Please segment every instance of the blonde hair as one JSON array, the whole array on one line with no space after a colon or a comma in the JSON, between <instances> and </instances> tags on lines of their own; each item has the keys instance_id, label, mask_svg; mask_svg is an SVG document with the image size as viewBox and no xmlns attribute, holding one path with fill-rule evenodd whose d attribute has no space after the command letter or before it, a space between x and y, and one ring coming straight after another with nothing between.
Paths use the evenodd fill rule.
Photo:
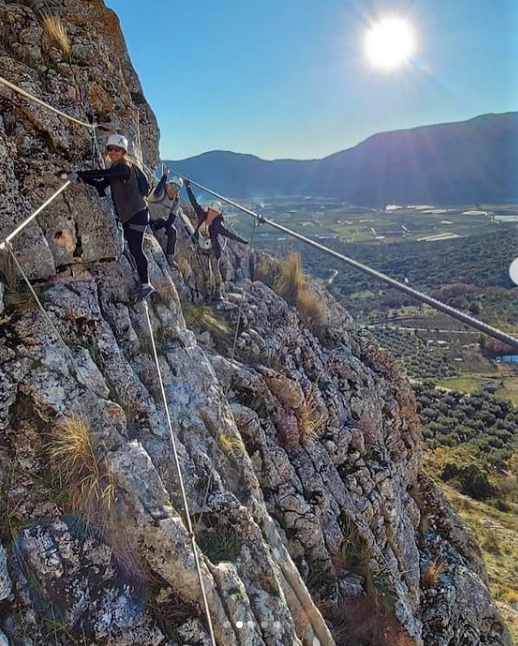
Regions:
<instances>
[{"instance_id":1,"label":"blonde hair","mask_svg":"<svg viewBox=\"0 0 518 646\"><path fill-rule=\"evenodd\" d=\"M125 152L124 153L121 159L124 159L130 166L134 163L129 153ZM106 153L105 158L105 162L108 166L109 168L112 164L111 161L108 155Z\"/></svg>"}]
</instances>

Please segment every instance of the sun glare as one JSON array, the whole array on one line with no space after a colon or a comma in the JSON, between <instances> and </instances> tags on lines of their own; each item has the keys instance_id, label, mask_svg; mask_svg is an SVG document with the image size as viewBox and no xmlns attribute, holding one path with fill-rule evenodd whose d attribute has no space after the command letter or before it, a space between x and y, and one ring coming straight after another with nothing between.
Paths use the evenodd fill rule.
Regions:
<instances>
[{"instance_id":1,"label":"sun glare","mask_svg":"<svg viewBox=\"0 0 518 646\"><path fill-rule=\"evenodd\" d=\"M385 18L372 25L365 38L365 53L370 63L378 69L389 71L397 68L409 60L416 48L416 40L414 31L409 22L401 18Z\"/></svg>"}]
</instances>

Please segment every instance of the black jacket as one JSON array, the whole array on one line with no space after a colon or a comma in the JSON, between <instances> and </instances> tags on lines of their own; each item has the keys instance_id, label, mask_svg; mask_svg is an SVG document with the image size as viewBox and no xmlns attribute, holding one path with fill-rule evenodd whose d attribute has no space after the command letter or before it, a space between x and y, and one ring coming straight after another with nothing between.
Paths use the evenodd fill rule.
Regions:
<instances>
[{"instance_id":1,"label":"black jacket","mask_svg":"<svg viewBox=\"0 0 518 646\"><path fill-rule=\"evenodd\" d=\"M213 221L209 228L209 232L211 240L213 253L219 259L221 256L221 246L217 236L222 235L230 239L245 244L249 243L245 240L225 227L223 217L220 213ZM199 205L190 187L186 186L189 200L195 211L198 218L198 222L196 228L196 233L207 217L207 211Z\"/></svg>"},{"instance_id":2,"label":"black jacket","mask_svg":"<svg viewBox=\"0 0 518 646\"><path fill-rule=\"evenodd\" d=\"M117 214L123 223L127 222L138 213L147 208L146 202L140 191L137 173L133 167L125 161L122 161L117 164L107 169L95 169L87 171L77 171L78 177L87 184L95 187L100 197L104 197L106 188L110 187L113 201Z\"/></svg>"}]
</instances>

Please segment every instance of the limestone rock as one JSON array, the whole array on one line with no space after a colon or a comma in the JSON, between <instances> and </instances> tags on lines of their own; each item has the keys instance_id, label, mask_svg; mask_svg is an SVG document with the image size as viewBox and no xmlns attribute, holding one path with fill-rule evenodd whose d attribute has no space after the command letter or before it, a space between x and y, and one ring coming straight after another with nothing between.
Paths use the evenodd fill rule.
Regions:
<instances>
[{"instance_id":1,"label":"limestone rock","mask_svg":"<svg viewBox=\"0 0 518 646\"><path fill-rule=\"evenodd\" d=\"M7 567L7 563L6 552L3 546L0 543L0 601L7 599L11 593L11 582L9 574Z\"/></svg>"},{"instance_id":2,"label":"limestone rock","mask_svg":"<svg viewBox=\"0 0 518 646\"><path fill-rule=\"evenodd\" d=\"M420 425L412 390L389 356L325 291L319 291L325 317L309 328L289 305L264 284L250 279L250 251L229 242L223 262L229 300L212 311L229 325L230 335L186 327L182 307L202 300L204 259L194 253L186 236L178 235L178 270L170 270L159 242L149 234L144 242L156 295L148 302L151 332L144 306L133 298L139 282L110 209L90 188L75 182L15 240L14 251L31 279L37 279L41 301L60 338L36 307L0 302L0 472L3 508L15 530L15 547L6 553L15 594L4 598L0 625L12 643L24 630L38 642L68 646L68 637L48 634L49 608L56 609L68 632L86 629L90 638L112 646L196 646L210 644L193 541L218 646L334 646L337 632L354 625L351 607L369 602L373 587L387 600L399 636L421 646L510 645L510 639L487 589L485 568L473 538L422 470ZM136 159L152 167L158 159L158 128L128 56L117 18L100 0L0 1L0 14L6 38L0 43L0 74L68 113L127 134ZM0 86L0 241L61 185L60 173L92 164L90 132ZM71 462L84 470L65 474L66 461L50 456L58 421L79 419L87 440ZM71 61L45 36L38 13L43 7L54 11L65 24L71 43ZM428 560L444 558L446 574L436 590L423 590L420 578ZM169 417L166 413L151 342L153 334ZM78 483L90 482L86 497L76 497ZM101 147L105 134L96 130Z\"/></svg>"},{"instance_id":3,"label":"limestone rock","mask_svg":"<svg viewBox=\"0 0 518 646\"><path fill-rule=\"evenodd\" d=\"M152 644L156 646L164 642L164 636L147 615L145 609L146 583L135 573L127 570L121 560L114 559L114 554L109 548L96 540L94 528L86 528L79 518L69 517L55 520L45 524L39 523L21 532L17 539L15 566L18 572L18 583L23 593L34 605L49 603L53 611L71 630L81 630L94 635L97 640L107 638L118 644Z\"/></svg>"}]
</instances>

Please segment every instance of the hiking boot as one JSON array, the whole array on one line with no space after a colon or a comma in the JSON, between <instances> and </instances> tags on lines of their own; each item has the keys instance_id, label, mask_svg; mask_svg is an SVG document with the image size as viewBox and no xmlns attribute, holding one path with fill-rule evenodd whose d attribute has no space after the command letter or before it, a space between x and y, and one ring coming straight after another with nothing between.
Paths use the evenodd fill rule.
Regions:
<instances>
[{"instance_id":1,"label":"hiking boot","mask_svg":"<svg viewBox=\"0 0 518 646\"><path fill-rule=\"evenodd\" d=\"M147 300L155 291L154 287L152 285L148 284L149 285L143 285L140 292L138 299L139 301Z\"/></svg>"}]
</instances>

